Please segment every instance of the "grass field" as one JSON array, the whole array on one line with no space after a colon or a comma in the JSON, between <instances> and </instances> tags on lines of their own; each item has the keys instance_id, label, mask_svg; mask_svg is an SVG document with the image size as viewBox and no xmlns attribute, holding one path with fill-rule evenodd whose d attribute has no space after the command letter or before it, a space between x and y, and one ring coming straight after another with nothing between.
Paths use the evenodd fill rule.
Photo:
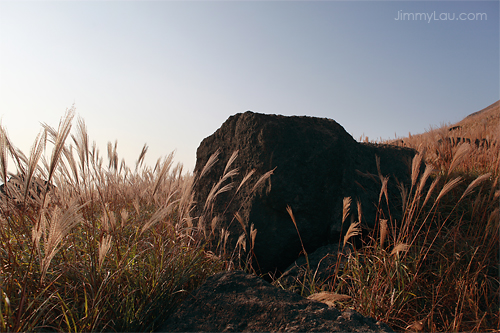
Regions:
<instances>
[{"instance_id":1,"label":"grass field","mask_svg":"<svg viewBox=\"0 0 500 333\"><path fill-rule=\"evenodd\" d=\"M151 331L157 328L182 299L213 273L223 270L243 268L231 257L204 250L208 236L197 227L197 217L193 215L193 184L197 179L172 163L172 155L159 159L153 168L143 165L146 145L132 168L119 160L116 145L110 144L104 158L88 136L84 120L74 120L74 110L70 110L62 119L57 130L45 125L28 155L18 150L9 139L4 128L0 128L0 177L6 195L0 196L0 331ZM500 159L498 134L498 108L471 117L461 125L459 136L474 139L488 139L490 148L466 143L452 144L447 139L452 132L446 126L397 141L420 151L413 162L411 187L400 189L404 207L389 207L403 210L402 222L381 214L364 246L352 252L334 278L324 285L315 280L313 271L297 284L304 297L326 291L334 305L340 309L349 308L387 323L396 330L453 331L487 331L499 328L499 181ZM381 175L379 208L387 204L387 179ZM359 230L360 225L352 224L344 240L346 245ZM345 219L355 204L346 199L344 203ZM16 176L8 174L8 161L14 165ZM426 165L425 172L419 173L421 163ZM335 294L350 296L334 298Z\"/></svg>"}]
</instances>

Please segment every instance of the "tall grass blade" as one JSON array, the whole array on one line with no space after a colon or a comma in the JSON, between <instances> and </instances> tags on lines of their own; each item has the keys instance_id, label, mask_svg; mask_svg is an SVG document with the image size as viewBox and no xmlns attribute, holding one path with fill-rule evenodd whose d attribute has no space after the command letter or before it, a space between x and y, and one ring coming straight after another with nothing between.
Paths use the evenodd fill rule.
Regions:
<instances>
[{"instance_id":1,"label":"tall grass blade","mask_svg":"<svg viewBox=\"0 0 500 333\"><path fill-rule=\"evenodd\" d=\"M28 160L27 173L23 175L20 181L24 182L23 188L24 190L24 201L26 204L28 197L31 183L35 173L38 167L38 163L40 159L45 148L46 140L47 136L46 136L48 132L44 131L38 135L31 149L29 161Z\"/></svg>"},{"instance_id":2,"label":"tall grass blade","mask_svg":"<svg viewBox=\"0 0 500 333\"><path fill-rule=\"evenodd\" d=\"M409 247L409 245L404 243L400 243L396 245L391 252L391 256L394 255L399 256L400 251L401 252L405 252L408 251Z\"/></svg>"},{"instance_id":3,"label":"tall grass blade","mask_svg":"<svg viewBox=\"0 0 500 333\"><path fill-rule=\"evenodd\" d=\"M346 220L348 216L350 211L350 207L352 200L350 197L344 197L343 202L343 209L342 220L342 224Z\"/></svg>"},{"instance_id":4,"label":"tall grass blade","mask_svg":"<svg viewBox=\"0 0 500 333\"><path fill-rule=\"evenodd\" d=\"M59 248L59 246L64 237L68 234L73 227L82 222L82 217L78 212L82 206L73 201L66 209L63 213L59 207L55 207L51 216L50 220L48 220L48 233L47 238L44 244L44 256L41 263L41 269L42 273L41 277L41 281L43 281L49 267L50 263L56 254Z\"/></svg>"},{"instance_id":5,"label":"tall grass blade","mask_svg":"<svg viewBox=\"0 0 500 333\"><path fill-rule=\"evenodd\" d=\"M218 156L220 153L220 148L213 154L212 154L203 168L199 176L197 177L199 178L203 177L204 174L209 171L218 160Z\"/></svg>"},{"instance_id":6,"label":"tall grass blade","mask_svg":"<svg viewBox=\"0 0 500 333\"><path fill-rule=\"evenodd\" d=\"M429 164L427 164L425 169L424 173L420 179L419 186L417 192L418 194L422 193L423 190L425 185L426 184L428 179L434 172L435 171L433 167Z\"/></svg>"},{"instance_id":7,"label":"tall grass blade","mask_svg":"<svg viewBox=\"0 0 500 333\"><path fill-rule=\"evenodd\" d=\"M8 142L8 138L7 140L5 129L0 125L0 179L4 185L5 184L7 183L8 157L7 159Z\"/></svg>"},{"instance_id":8,"label":"tall grass blade","mask_svg":"<svg viewBox=\"0 0 500 333\"><path fill-rule=\"evenodd\" d=\"M228 161L223 172L224 176L228 170L237 157L238 155L238 150L237 150L233 152Z\"/></svg>"},{"instance_id":9,"label":"tall grass blade","mask_svg":"<svg viewBox=\"0 0 500 333\"><path fill-rule=\"evenodd\" d=\"M351 223L349 227L345 236L344 237L343 244L344 248L346 244L351 237L353 237L357 236L361 234L361 228L359 227L360 223L361 222L353 222L355 223Z\"/></svg>"},{"instance_id":10,"label":"tall grass blade","mask_svg":"<svg viewBox=\"0 0 500 333\"><path fill-rule=\"evenodd\" d=\"M470 144L462 144L458 149L453 156L450 166L448 170L448 174L451 174L455 169L467 156L470 152L471 148Z\"/></svg>"},{"instance_id":11,"label":"tall grass blade","mask_svg":"<svg viewBox=\"0 0 500 333\"><path fill-rule=\"evenodd\" d=\"M357 201L357 205L358 219L357 219L361 224L363 215L362 210L362 206L360 201Z\"/></svg>"},{"instance_id":12,"label":"tall grass blade","mask_svg":"<svg viewBox=\"0 0 500 333\"><path fill-rule=\"evenodd\" d=\"M71 109L67 111L65 115L61 120L59 125L52 152L50 162L47 178L47 182L50 182L59 162L62 153L64 148L64 144L67 138L70 133L71 127L71 123L74 116L75 109L71 107ZM49 126L45 125L46 130L51 128Z\"/></svg>"},{"instance_id":13,"label":"tall grass blade","mask_svg":"<svg viewBox=\"0 0 500 333\"><path fill-rule=\"evenodd\" d=\"M383 245L385 241L386 237L388 233L388 227L387 220L385 219L381 219L380 222L380 248L383 248Z\"/></svg>"},{"instance_id":14,"label":"tall grass blade","mask_svg":"<svg viewBox=\"0 0 500 333\"><path fill-rule=\"evenodd\" d=\"M413 159L412 162L411 185L412 189L416 183L418 176L420 172L420 168L422 160L423 154L418 153Z\"/></svg>"},{"instance_id":15,"label":"tall grass blade","mask_svg":"<svg viewBox=\"0 0 500 333\"><path fill-rule=\"evenodd\" d=\"M248 180L255 172L255 169L252 169L246 174L240 183L236 191L236 194Z\"/></svg>"},{"instance_id":16,"label":"tall grass blade","mask_svg":"<svg viewBox=\"0 0 500 333\"><path fill-rule=\"evenodd\" d=\"M490 178L491 174L492 173L486 173L488 174L484 174L478 177L473 181L471 182L459 200L460 201L465 197L470 194L473 190L473 189L479 185L484 181Z\"/></svg>"},{"instance_id":17,"label":"tall grass blade","mask_svg":"<svg viewBox=\"0 0 500 333\"><path fill-rule=\"evenodd\" d=\"M103 237L102 238L99 244L98 257L98 269L101 270L104 262L104 260L111 247L112 243L112 235L107 235Z\"/></svg>"},{"instance_id":18,"label":"tall grass blade","mask_svg":"<svg viewBox=\"0 0 500 333\"><path fill-rule=\"evenodd\" d=\"M299 230L291 207L289 206L288 205L286 209L289 215L290 216L295 227L300 241L303 252L307 259L307 253L303 244Z\"/></svg>"},{"instance_id":19,"label":"tall grass blade","mask_svg":"<svg viewBox=\"0 0 500 333\"><path fill-rule=\"evenodd\" d=\"M252 190L252 192L254 192L263 185L266 180L268 180L273 173L276 168L270 170L260 177L253 187ZM271 183L268 184L270 184L267 190L269 192L271 189Z\"/></svg>"},{"instance_id":20,"label":"tall grass blade","mask_svg":"<svg viewBox=\"0 0 500 333\"><path fill-rule=\"evenodd\" d=\"M145 143L138 158L136 162L136 166L135 169L137 173L138 168L143 165L144 159L146 155L148 148L148 147Z\"/></svg>"},{"instance_id":21,"label":"tall grass blade","mask_svg":"<svg viewBox=\"0 0 500 333\"><path fill-rule=\"evenodd\" d=\"M447 193L454 188L462 181L462 177L459 176L451 180L444 185L437 198L436 201L437 202Z\"/></svg>"},{"instance_id":22,"label":"tall grass blade","mask_svg":"<svg viewBox=\"0 0 500 333\"><path fill-rule=\"evenodd\" d=\"M440 176L437 176L433 181L430 186L426 196L422 205L422 207L424 207L430 198L433 192L440 180L441 179Z\"/></svg>"}]
</instances>

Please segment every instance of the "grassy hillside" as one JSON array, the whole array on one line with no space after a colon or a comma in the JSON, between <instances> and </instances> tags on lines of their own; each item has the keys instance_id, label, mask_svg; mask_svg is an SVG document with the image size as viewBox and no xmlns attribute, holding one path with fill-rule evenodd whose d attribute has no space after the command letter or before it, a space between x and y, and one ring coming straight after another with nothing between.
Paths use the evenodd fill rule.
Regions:
<instances>
[{"instance_id":1,"label":"grassy hillside","mask_svg":"<svg viewBox=\"0 0 500 333\"><path fill-rule=\"evenodd\" d=\"M464 155L457 167L468 172L498 172L498 152L500 149L500 101L498 101L479 111L473 113L457 123L449 125L444 125L438 128L433 128L422 134L415 135L395 140L391 140L384 143L406 146L416 149L421 152L425 152L427 162L438 168L443 167L448 167L459 148ZM471 147L461 144L463 143L469 143Z\"/></svg>"},{"instance_id":2,"label":"grassy hillside","mask_svg":"<svg viewBox=\"0 0 500 333\"><path fill-rule=\"evenodd\" d=\"M153 331L187 294L201 284L206 277L220 270L246 269L237 265L239 257L251 260L251 245L259 230L241 237L236 249L225 249L223 238L216 253L204 250L204 244L211 237L198 224L201 219L193 214L192 188L196 177L182 174L182 166L172 166L172 155L159 159L153 168L143 165L146 145L132 168L119 160L116 145L110 144L104 158L88 136L84 121L79 120L72 126L74 110L70 110L62 119L57 129L45 125L28 155L18 150L9 139L4 128L0 128L0 180L5 183L0 200L0 331ZM380 175L376 181L380 184L379 217L364 246L341 259L346 265L337 265L337 274L326 281L318 281L312 271L290 288L306 296L323 292L335 307L355 309L365 315L384 321L398 331L410 327L430 331L485 331L499 328L499 189L498 103L457 123L392 143L415 147L420 152L413 161L411 188L400 188L403 206L386 208L387 182L393 180ZM483 146L448 140L454 134L471 139L485 139L490 143ZM341 245L347 246L361 226L354 222ZM396 221L383 211L403 210L403 221ZM348 197L344 201L344 221L348 220L352 201ZM232 187L227 185L215 193L237 190L239 183ZM14 163L15 175L7 174L7 162ZM228 162L226 175L235 173ZM420 164L428 164L421 174ZM451 131L452 126L463 126ZM293 222L293 212L288 211Z\"/></svg>"}]
</instances>

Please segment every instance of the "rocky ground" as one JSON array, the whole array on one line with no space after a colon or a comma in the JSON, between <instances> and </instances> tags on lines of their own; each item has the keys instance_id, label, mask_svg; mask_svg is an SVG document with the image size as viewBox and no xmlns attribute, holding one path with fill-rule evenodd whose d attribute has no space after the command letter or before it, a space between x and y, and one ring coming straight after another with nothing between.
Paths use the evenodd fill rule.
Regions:
<instances>
[{"instance_id":1,"label":"rocky ground","mask_svg":"<svg viewBox=\"0 0 500 333\"><path fill-rule=\"evenodd\" d=\"M190 295L160 328L158 332L275 332L279 331L288 332L393 332L390 327L371 318L367 318L352 310L342 312L321 302L304 298L296 294L275 287L254 275L247 274L241 271L219 273L211 277L197 290Z\"/></svg>"}]
</instances>

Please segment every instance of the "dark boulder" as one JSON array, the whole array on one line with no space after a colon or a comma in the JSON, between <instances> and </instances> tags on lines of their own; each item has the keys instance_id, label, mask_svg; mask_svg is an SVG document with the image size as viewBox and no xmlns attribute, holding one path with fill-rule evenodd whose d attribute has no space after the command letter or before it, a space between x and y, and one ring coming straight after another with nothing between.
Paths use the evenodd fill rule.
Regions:
<instances>
[{"instance_id":1,"label":"dark boulder","mask_svg":"<svg viewBox=\"0 0 500 333\"><path fill-rule=\"evenodd\" d=\"M411 160L416 151L410 149L358 143L337 123L332 119L301 116L266 115L248 111L230 117L215 133L203 140L198 149L195 174L199 175L212 154L219 150L218 162L196 181L195 188L196 213L203 219L202 224L210 231L212 218L218 215L218 227L215 234L223 228L230 231L227 246L232 250L243 230L235 218L236 211L241 216L247 235L252 223L257 230L254 251L254 268L259 272L265 273L275 271L282 272L297 259L302 249L298 234L286 209L291 206L306 251L311 252L329 242L338 242L349 226L342 224L343 197L352 197L353 201L351 212L357 221L355 201L360 201L363 209L362 222L372 227L376 218L380 186L375 156L380 157L381 172L384 176L391 175L390 201L400 198L394 179L405 182L409 180L409 168L405 160ZM248 172L254 169L254 180L274 169L272 176L259 191L253 191L254 183L249 181L237 191L227 191L217 196L209 210L205 210L205 204L212 188L223 176L226 164L234 151L238 151L238 156L229 169L238 168L238 174L229 177L222 186L232 181L237 186Z\"/></svg>"},{"instance_id":2,"label":"dark boulder","mask_svg":"<svg viewBox=\"0 0 500 333\"><path fill-rule=\"evenodd\" d=\"M316 249L313 253L309 253L306 259L304 255L300 257L291 265L287 268L283 274L279 277L278 282L288 290L299 292L301 285L309 283L313 281L317 285L321 285L327 283L334 278L337 271L342 270L348 259L349 255L352 251L352 246L346 244L343 248L342 244L329 244Z\"/></svg>"},{"instance_id":3,"label":"dark boulder","mask_svg":"<svg viewBox=\"0 0 500 333\"><path fill-rule=\"evenodd\" d=\"M12 175L7 182L7 184L0 184L0 197L4 196L15 201L19 203L23 202L25 198L25 192L28 203L32 203L36 201L47 192L52 190L56 187L51 183L45 181L38 177L32 177L30 183L27 187L27 193L26 190L26 183L25 176L21 174Z\"/></svg>"},{"instance_id":4,"label":"dark boulder","mask_svg":"<svg viewBox=\"0 0 500 333\"><path fill-rule=\"evenodd\" d=\"M283 331L322 332L393 332L387 325L353 311L340 311L323 303L303 298L299 295L275 287L256 276L247 274L241 271L219 273L211 277L198 289L189 296L158 330L160 332L269 332Z\"/></svg>"}]
</instances>

